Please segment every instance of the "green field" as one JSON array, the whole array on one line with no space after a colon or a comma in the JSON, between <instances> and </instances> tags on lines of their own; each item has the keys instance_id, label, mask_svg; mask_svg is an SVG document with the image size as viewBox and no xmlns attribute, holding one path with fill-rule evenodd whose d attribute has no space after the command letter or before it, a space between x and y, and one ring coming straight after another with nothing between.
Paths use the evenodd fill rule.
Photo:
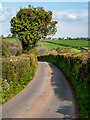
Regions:
<instances>
[{"instance_id":1,"label":"green field","mask_svg":"<svg viewBox=\"0 0 90 120\"><path fill-rule=\"evenodd\" d=\"M42 45L50 50L53 48L61 47L62 48L68 48L63 46L62 46L50 43L46 42L42 42L40 41L38 42L43 44Z\"/></svg>"},{"instance_id":2,"label":"green field","mask_svg":"<svg viewBox=\"0 0 90 120\"><path fill-rule=\"evenodd\" d=\"M66 46L64 45L69 46L73 46L84 47L88 47L88 45L90 42L90 41L80 40L46 40L46 42L50 42L63 45Z\"/></svg>"},{"instance_id":3,"label":"green field","mask_svg":"<svg viewBox=\"0 0 90 120\"><path fill-rule=\"evenodd\" d=\"M18 40L14 38L5 38L7 39L3 39L3 41L10 42L17 42ZM0 40L1 40L1 39L0 38Z\"/></svg>"},{"instance_id":4,"label":"green field","mask_svg":"<svg viewBox=\"0 0 90 120\"><path fill-rule=\"evenodd\" d=\"M42 44L42 45L50 50L52 50L54 48L58 48L58 47L70 50L71 51L77 52L81 52L81 48L82 49L88 50L89 49L89 45L88 47L90 41L80 40L43 40L45 41L41 41L37 42ZM5 38L7 39L3 39L3 41L10 42L16 42L14 43L18 42L18 40L14 38Z\"/></svg>"},{"instance_id":5,"label":"green field","mask_svg":"<svg viewBox=\"0 0 90 120\"><path fill-rule=\"evenodd\" d=\"M82 51L74 48L61 46L62 45L58 45L54 44L56 45L50 43L44 42L40 42L38 43L42 43L42 45L50 50L52 50L54 48L58 48L58 47L66 49L70 49L71 51L80 52Z\"/></svg>"},{"instance_id":6,"label":"green field","mask_svg":"<svg viewBox=\"0 0 90 120\"><path fill-rule=\"evenodd\" d=\"M69 49L71 51L77 52L81 52L82 48L84 50L88 50L89 46L88 45L90 41L80 40L43 40L45 41L40 41L38 42L43 44L42 45L50 50L52 50L54 48L61 47L59 48Z\"/></svg>"}]
</instances>

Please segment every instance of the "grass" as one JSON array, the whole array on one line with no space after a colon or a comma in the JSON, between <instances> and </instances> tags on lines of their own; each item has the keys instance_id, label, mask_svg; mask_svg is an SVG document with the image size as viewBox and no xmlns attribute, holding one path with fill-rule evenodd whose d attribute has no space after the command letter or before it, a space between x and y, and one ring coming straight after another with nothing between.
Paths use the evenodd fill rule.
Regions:
<instances>
[{"instance_id":1,"label":"grass","mask_svg":"<svg viewBox=\"0 0 90 120\"><path fill-rule=\"evenodd\" d=\"M60 46L59 44L62 44L60 45L63 47L62 45L66 45L66 46L66 47L63 48L65 48L68 46L67 45L70 46L76 46L86 48L90 47L89 46L90 41L80 40L46 40L45 43L50 42L52 42L52 44L57 43L57 45L55 45L55 47L58 47L58 44ZM2 40L5 40L3 41L11 42L15 42L19 41L15 38L7 38ZM45 44L47 47L48 45L47 43L47 45ZM40 40L39 42L41 42ZM0 38L0 40L1 40L1 39ZM51 49L51 48L50 47L50 49Z\"/></svg>"},{"instance_id":2,"label":"grass","mask_svg":"<svg viewBox=\"0 0 90 120\"><path fill-rule=\"evenodd\" d=\"M75 47L73 46L84 47L88 47L88 46L90 42L90 41L80 40L46 40L46 42L51 42L64 45L72 46Z\"/></svg>"},{"instance_id":3,"label":"grass","mask_svg":"<svg viewBox=\"0 0 90 120\"><path fill-rule=\"evenodd\" d=\"M71 48L70 51L79 52L80 52L82 51L75 48Z\"/></svg>"},{"instance_id":4,"label":"grass","mask_svg":"<svg viewBox=\"0 0 90 120\"><path fill-rule=\"evenodd\" d=\"M70 47L66 47L61 45L50 43L44 42L40 42L38 43L42 43L43 46L50 50L52 50L54 48L58 48L58 47L62 48L67 49L73 52L80 52L82 51L75 48Z\"/></svg>"},{"instance_id":5,"label":"grass","mask_svg":"<svg viewBox=\"0 0 90 120\"><path fill-rule=\"evenodd\" d=\"M65 49L69 47L59 46L61 45L55 45L57 44L53 45L52 43L42 42L38 42L41 43L42 43L42 45L50 50L54 48L61 47L61 48L65 48Z\"/></svg>"},{"instance_id":6,"label":"grass","mask_svg":"<svg viewBox=\"0 0 90 120\"><path fill-rule=\"evenodd\" d=\"M80 40L46 40L43 42L44 41L39 41L40 44L41 42L43 46L50 50L52 50L54 48L58 48L58 47L66 49L68 49L73 52L81 52L81 50L73 47L82 47L82 49L84 49L88 50L89 49L89 45L88 47L90 41ZM14 43L18 42L18 40L14 38L7 38L2 41L11 42L16 42Z\"/></svg>"},{"instance_id":7,"label":"grass","mask_svg":"<svg viewBox=\"0 0 90 120\"><path fill-rule=\"evenodd\" d=\"M14 38L5 38L7 39L3 39L3 41L10 42L17 42L18 40ZM0 40L1 40L1 39L0 38Z\"/></svg>"},{"instance_id":8,"label":"grass","mask_svg":"<svg viewBox=\"0 0 90 120\"><path fill-rule=\"evenodd\" d=\"M50 50L54 49L52 48L57 48L58 47L70 50L72 52L81 52L81 50L88 50L89 49L89 45L88 47L90 41L80 40L43 40L45 41L40 41L38 42L43 44L42 45Z\"/></svg>"},{"instance_id":9,"label":"grass","mask_svg":"<svg viewBox=\"0 0 90 120\"><path fill-rule=\"evenodd\" d=\"M85 49L89 50L90 49L90 45L89 47L82 47Z\"/></svg>"}]
</instances>

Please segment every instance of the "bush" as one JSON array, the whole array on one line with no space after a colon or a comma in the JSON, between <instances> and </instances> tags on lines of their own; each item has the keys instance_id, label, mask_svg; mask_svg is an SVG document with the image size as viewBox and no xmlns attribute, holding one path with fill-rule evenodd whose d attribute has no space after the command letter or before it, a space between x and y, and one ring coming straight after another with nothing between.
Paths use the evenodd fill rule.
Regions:
<instances>
[{"instance_id":1,"label":"bush","mask_svg":"<svg viewBox=\"0 0 90 120\"><path fill-rule=\"evenodd\" d=\"M19 56L21 54L17 49L16 55L14 56Z\"/></svg>"},{"instance_id":2,"label":"bush","mask_svg":"<svg viewBox=\"0 0 90 120\"><path fill-rule=\"evenodd\" d=\"M61 53L61 48L59 47L55 50L59 53Z\"/></svg>"},{"instance_id":3,"label":"bush","mask_svg":"<svg viewBox=\"0 0 90 120\"><path fill-rule=\"evenodd\" d=\"M59 54L57 52L54 48L48 53L53 54Z\"/></svg>"},{"instance_id":4,"label":"bush","mask_svg":"<svg viewBox=\"0 0 90 120\"><path fill-rule=\"evenodd\" d=\"M57 48L56 49L57 53L70 53L70 50L64 49L59 47Z\"/></svg>"},{"instance_id":5,"label":"bush","mask_svg":"<svg viewBox=\"0 0 90 120\"><path fill-rule=\"evenodd\" d=\"M40 41L38 44L38 47L44 47L42 43Z\"/></svg>"},{"instance_id":6,"label":"bush","mask_svg":"<svg viewBox=\"0 0 90 120\"><path fill-rule=\"evenodd\" d=\"M4 42L4 44L8 49L11 54L12 55L16 55L16 52L19 51L21 55L22 51L22 47L20 42L15 43L13 42Z\"/></svg>"},{"instance_id":7,"label":"bush","mask_svg":"<svg viewBox=\"0 0 90 120\"><path fill-rule=\"evenodd\" d=\"M32 78L37 68L38 63L37 62L37 57L36 59L35 55L21 55L23 56L14 57L6 59L4 57L2 60L2 104L3 104L13 97L15 95L21 91L25 86Z\"/></svg>"},{"instance_id":8,"label":"bush","mask_svg":"<svg viewBox=\"0 0 90 120\"><path fill-rule=\"evenodd\" d=\"M73 57L61 55L47 55L43 56L39 56L38 59L39 60L43 61L47 61L51 62L63 70L63 71L71 82L73 87L75 90L76 95L78 102L80 110L80 114L81 118L88 118L88 113L90 113L89 106L88 107L89 102L89 100L88 102L90 96L88 94L88 86L90 75L88 73L89 68L90 70L90 65L88 65L90 63L90 60L89 60L85 63L83 63L83 60L81 58L77 57ZM88 70L87 71L87 66L88 66Z\"/></svg>"},{"instance_id":9,"label":"bush","mask_svg":"<svg viewBox=\"0 0 90 120\"><path fill-rule=\"evenodd\" d=\"M45 47L39 47L35 48L35 54L38 55L44 55L48 53L48 49Z\"/></svg>"},{"instance_id":10,"label":"bush","mask_svg":"<svg viewBox=\"0 0 90 120\"><path fill-rule=\"evenodd\" d=\"M7 47L3 41L2 44L2 56L6 56L4 57L10 56L10 52L8 48Z\"/></svg>"}]
</instances>

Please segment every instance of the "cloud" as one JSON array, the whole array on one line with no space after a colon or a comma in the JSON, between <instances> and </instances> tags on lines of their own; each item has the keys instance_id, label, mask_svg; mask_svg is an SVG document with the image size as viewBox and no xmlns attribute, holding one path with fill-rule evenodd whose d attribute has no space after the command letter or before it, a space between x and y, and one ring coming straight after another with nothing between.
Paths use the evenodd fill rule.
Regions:
<instances>
[{"instance_id":1,"label":"cloud","mask_svg":"<svg viewBox=\"0 0 90 120\"><path fill-rule=\"evenodd\" d=\"M0 9L2 9L2 4L0 2Z\"/></svg>"},{"instance_id":2,"label":"cloud","mask_svg":"<svg viewBox=\"0 0 90 120\"><path fill-rule=\"evenodd\" d=\"M2 24L3 28L2 26L2 31L3 35L11 34L10 33L10 24L7 20L6 22L3 22Z\"/></svg>"},{"instance_id":3,"label":"cloud","mask_svg":"<svg viewBox=\"0 0 90 120\"><path fill-rule=\"evenodd\" d=\"M17 11L18 10L14 8L13 7L11 11L11 8L4 7L3 6L1 10L0 8L0 22L7 22L8 21L9 22L13 15L14 16L15 16Z\"/></svg>"},{"instance_id":4,"label":"cloud","mask_svg":"<svg viewBox=\"0 0 90 120\"><path fill-rule=\"evenodd\" d=\"M1 7L3 5L0 4L0 26L2 29L0 29L0 35L4 34L3 35L5 36L10 33L10 22L11 18L15 16L17 11L19 10L15 8L12 8L12 11L11 8L3 7ZM3 26L3 27L2 28L2 26Z\"/></svg>"},{"instance_id":5,"label":"cloud","mask_svg":"<svg viewBox=\"0 0 90 120\"><path fill-rule=\"evenodd\" d=\"M68 14L68 18L72 19L73 20L79 19L78 18L78 17L74 15L70 14L69 16Z\"/></svg>"},{"instance_id":6,"label":"cloud","mask_svg":"<svg viewBox=\"0 0 90 120\"><path fill-rule=\"evenodd\" d=\"M74 37L81 36L79 37L84 36L88 36L88 10L83 10L67 9L68 10L58 11L53 11L53 20L59 21L58 22L57 27L57 32L55 36L53 37ZM0 25L2 22L3 29L2 27L2 32L5 36L10 32L8 32L10 29L10 19L14 16L15 16L17 12L20 9L18 8L12 8L14 7L10 8L12 7L8 8L2 7L2 3L0 6ZM1 35L1 30L0 33Z\"/></svg>"},{"instance_id":7,"label":"cloud","mask_svg":"<svg viewBox=\"0 0 90 120\"><path fill-rule=\"evenodd\" d=\"M3 8L5 9L0 10L0 22L2 22L6 21L9 16L9 11L8 13L7 9Z\"/></svg>"},{"instance_id":8,"label":"cloud","mask_svg":"<svg viewBox=\"0 0 90 120\"><path fill-rule=\"evenodd\" d=\"M59 20L77 20L78 18L78 16L73 13L72 13L65 11L53 11L53 18L55 18Z\"/></svg>"},{"instance_id":9,"label":"cloud","mask_svg":"<svg viewBox=\"0 0 90 120\"><path fill-rule=\"evenodd\" d=\"M86 10L81 10L79 11L75 10L77 11L73 10L74 11L68 10L64 10L66 11L53 11L53 19L57 19L59 21L71 21L69 22L74 21L81 20L82 19L83 20L87 18L88 18L88 11Z\"/></svg>"},{"instance_id":10,"label":"cloud","mask_svg":"<svg viewBox=\"0 0 90 120\"><path fill-rule=\"evenodd\" d=\"M88 24L86 24L83 22L79 21L75 22L71 22L69 25L68 22L64 21L60 21L59 23L58 21L57 28L57 32L55 36L53 37L66 37L64 38L69 37L74 37L72 38L77 37L85 37L83 36L87 37L88 35Z\"/></svg>"},{"instance_id":11,"label":"cloud","mask_svg":"<svg viewBox=\"0 0 90 120\"><path fill-rule=\"evenodd\" d=\"M81 37L81 36L84 37L84 36L87 37L88 35L88 11L86 10L79 10L79 11L72 9L74 10L69 9L71 10L57 11L53 11L53 20L54 20L58 21L57 28L57 32L55 36L53 37L66 37L64 38L69 37L78 37L76 36Z\"/></svg>"},{"instance_id":12,"label":"cloud","mask_svg":"<svg viewBox=\"0 0 90 120\"><path fill-rule=\"evenodd\" d=\"M2 4L0 2L0 22L1 22L5 21L9 14L7 8L2 7Z\"/></svg>"}]
</instances>

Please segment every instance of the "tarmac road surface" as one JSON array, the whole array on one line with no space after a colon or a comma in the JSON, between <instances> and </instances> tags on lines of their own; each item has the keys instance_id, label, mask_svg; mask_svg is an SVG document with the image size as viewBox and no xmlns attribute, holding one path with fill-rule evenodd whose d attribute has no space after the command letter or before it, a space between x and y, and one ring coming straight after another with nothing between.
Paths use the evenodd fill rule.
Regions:
<instances>
[{"instance_id":1,"label":"tarmac road surface","mask_svg":"<svg viewBox=\"0 0 90 120\"><path fill-rule=\"evenodd\" d=\"M78 110L75 98L72 90L66 79L59 69L54 65L52 63L46 62L39 62L38 70L37 71L33 79L19 94L15 96L10 100L2 106L2 117L5 118L77 118L78 116Z\"/></svg>"}]
</instances>

